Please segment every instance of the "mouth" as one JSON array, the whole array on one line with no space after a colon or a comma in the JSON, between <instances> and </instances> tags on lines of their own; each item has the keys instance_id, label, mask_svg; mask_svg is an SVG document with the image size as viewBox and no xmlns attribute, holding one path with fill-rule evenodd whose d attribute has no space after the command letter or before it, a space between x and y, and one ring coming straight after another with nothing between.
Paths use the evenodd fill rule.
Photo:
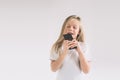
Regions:
<instances>
[{"instance_id":1,"label":"mouth","mask_svg":"<svg viewBox=\"0 0 120 80\"><path fill-rule=\"evenodd\" d=\"M73 35L73 33L69 32L67 33Z\"/></svg>"}]
</instances>

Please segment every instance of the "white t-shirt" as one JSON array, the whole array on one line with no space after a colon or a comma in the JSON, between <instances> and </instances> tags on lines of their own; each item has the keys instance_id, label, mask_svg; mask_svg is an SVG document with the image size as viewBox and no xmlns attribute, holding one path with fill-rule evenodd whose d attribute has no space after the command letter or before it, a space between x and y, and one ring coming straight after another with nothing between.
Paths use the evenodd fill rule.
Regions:
<instances>
[{"instance_id":1,"label":"white t-shirt","mask_svg":"<svg viewBox=\"0 0 120 80\"><path fill-rule=\"evenodd\" d=\"M81 69L80 71L79 64L79 56L76 50L74 49L71 50L70 49L66 57L65 58L61 68L59 69L57 75L56 80L81 80L82 76ZM85 57L89 62L91 59L91 57L87 50L86 44L80 43L81 50L83 51ZM56 60L59 56L59 54L55 53L51 53L50 58L52 60Z\"/></svg>"}]
</instances>

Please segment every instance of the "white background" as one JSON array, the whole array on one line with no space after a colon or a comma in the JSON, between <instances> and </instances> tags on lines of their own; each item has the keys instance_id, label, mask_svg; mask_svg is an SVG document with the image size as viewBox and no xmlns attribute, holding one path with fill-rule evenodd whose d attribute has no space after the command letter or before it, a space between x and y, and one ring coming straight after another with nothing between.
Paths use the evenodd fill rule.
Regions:
<instances>
[{"instance_id":1,"label":"white background","mask_svg":"<svg viewBox=\"0 0 120 80\"><path fill-rule=\"evenodd\" d=\"M50 49L55 40L58 38L61 28L64 19L70 15L75 14L81 16L83 23L85 31L86 36L86 40L90 47L90 53L92 54L93 60L92 58L91 71L87 77L90 80L116 80L120 79L120 68L119 70L120 64L120 58L119 60L120 52L120 48L119 50L120 44L120 38L119 33L120 25L119 20L120 22L120 4L119 6L120 1L118 0L64 0L0 0L0 80L55 80L56 73L50 71L50 61L49 59Z\"/></svg>"}]
</instances>

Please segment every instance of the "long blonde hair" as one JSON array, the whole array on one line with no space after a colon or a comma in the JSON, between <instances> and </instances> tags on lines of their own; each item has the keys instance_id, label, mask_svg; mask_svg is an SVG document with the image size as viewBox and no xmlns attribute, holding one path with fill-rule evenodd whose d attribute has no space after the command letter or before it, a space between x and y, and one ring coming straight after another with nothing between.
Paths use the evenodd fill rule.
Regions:
<instances>
[{"instance_id":1,"label":"long blonde hair","mask_svg":"<svg viewBox=\"0 0 120 80\"><path fill-rule=\"evenodd\" d=\"M75 15L70 15L72 16L67 17L64 22L62 26L61 32L58 39L57 40L53 45L51 51L51 53L55 52L56 53L60 53L61 51L62 44L64 40L63 33L64 30L67 22L72 19L75 19L79 21L80 23L81 19L80 17ZM78 42L85 42L84 37L84 32L82 26L80 26L79 31L79 33L77 39Z\"/></svg>"}]
</instances>

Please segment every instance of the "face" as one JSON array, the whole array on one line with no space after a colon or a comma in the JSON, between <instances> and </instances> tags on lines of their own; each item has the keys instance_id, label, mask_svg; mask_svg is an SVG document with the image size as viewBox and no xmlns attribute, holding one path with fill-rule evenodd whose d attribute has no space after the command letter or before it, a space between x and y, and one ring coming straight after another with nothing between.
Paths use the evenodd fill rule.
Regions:
<instances>
[{"instance_id":1,"label":"face","mask_svg":"<svg viewBox=\"0 0 120 80\"><path fill-rule=\"evenodd\" d=\"M65 28L63 34L67 34L68 33L72 34L73 38L76 38L79 33L80 26L80 22L78 20L74 19L71 19L66 23Z\"/></svg>"}]
</instances>

